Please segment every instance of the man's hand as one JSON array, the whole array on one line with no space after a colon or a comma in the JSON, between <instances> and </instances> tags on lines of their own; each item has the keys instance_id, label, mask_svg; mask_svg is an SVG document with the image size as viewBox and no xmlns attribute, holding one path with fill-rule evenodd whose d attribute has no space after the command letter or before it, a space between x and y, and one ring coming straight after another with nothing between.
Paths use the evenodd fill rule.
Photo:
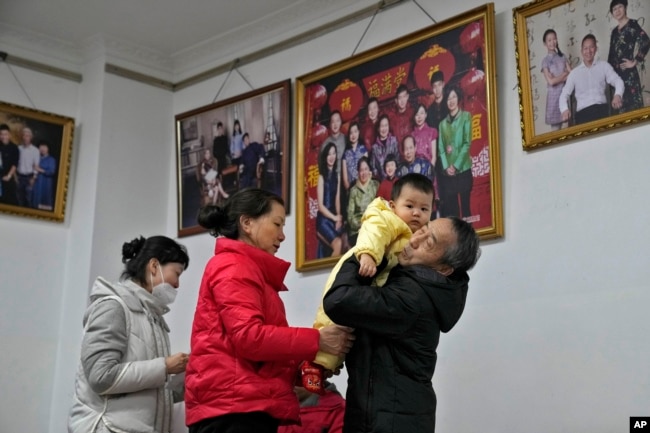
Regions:
<instances>
[{"instance_id":1,"label":"man's hand","mask_svg":"<svg viewBox=\"0 0 650 433\"><path fill-rule=\"evenodd\" d=\"M622 106L622 99L620 95L615 95L612 100L611 104L612 108L616 109L620 109Z\"/></svg>"},{"instance_id":2,"label":"man's hand","mask_svg":"<svg viewBox=\"0 0 650 433\"><path fill-rule=\"evenodd\" d=\"M563 122L566 121L568 121L570 117L570 111L568 110L566 110L561 113Z\"/></svg>"}]
</instances>

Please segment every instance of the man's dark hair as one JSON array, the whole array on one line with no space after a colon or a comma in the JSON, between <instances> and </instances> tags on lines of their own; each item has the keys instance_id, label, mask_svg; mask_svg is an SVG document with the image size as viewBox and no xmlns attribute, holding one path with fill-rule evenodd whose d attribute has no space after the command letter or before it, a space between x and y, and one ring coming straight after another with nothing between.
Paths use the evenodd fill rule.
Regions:
<instances>
[{"instance_id":1,"label":"man's dark hair","mask_svg":"<svg viewBox=\"0 0 650 433\"><path fill-rule=\"evenodd\" d=\"M10 131L10 130L9 126L5 123L1 123L3 124L0 124L0 130L5 130Z\"/></svg>"},{"instance_id":2,"label":"man's dark hair","mask_svg":"<svg viewBox=\"0 0 650 433\"><path fill-rule=\"evenodd\" d=\"M407 185L426 194L434 194L432 182L428 177L418 173L409 173L398 179L393 186L391 192L391 200L397 200L401 193L403 187Z\"/></svg>"},{"instance_id":3,"label":"man's dark hair","mask_svg":"<svg viewBox=\"0 0 650 433\"><path fill-rule=\"evenodd\" d=\"M431 76L430 83L432 84L438 81L443 81L444 83L444 75L442 71L438 70L437 69Z\"/></svg>"},{"instance_id":4,"label":"man's dark hair","mask_svg":"<svg viewBox=\"0 0 650 433\"><path fill-rule=\"evenodd\" d=\"M597 45L597 41L596 37L592 34L588 34L584 37L583 38L581 42L581 48L582 46L586 40L590 39L595 43L593 44Z\"/></svg>"},{"instance_id":5,"label":"man's dark hair","mask_svg":"<svg viewBox=\"0 0 650 433\"><path fill-rule=\"evenodd\" d=\"M479 246L479 238L471 224L458 217L448 217L452 221L453 229L456 235L456 243L446 251L442 259L444 263L454 268L454 272L459 271L466 272L475 266L481 254Z\"/></svg>"},{"instance_id":6,"label":"man's dark hair","mask_svg":"<svg viewBox=\"0 0 650 433\"><path fill-rule=\"evenodd\" d=\"M400 84L397 89L395 93L396 98L400 93L405 92L408 94L409 93L408 88L405 84Z\"/></svg>"}]
</instances>

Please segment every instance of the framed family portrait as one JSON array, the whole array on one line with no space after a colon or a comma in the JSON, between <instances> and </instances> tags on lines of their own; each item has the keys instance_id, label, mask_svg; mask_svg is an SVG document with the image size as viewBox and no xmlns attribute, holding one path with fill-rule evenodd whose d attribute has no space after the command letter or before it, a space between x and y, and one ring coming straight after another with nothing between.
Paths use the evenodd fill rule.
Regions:
<instances>
[{"instance_id":1,"label":"framed family portrait","mask_svg":"<svg viewBox=\"0 0 650 433\"><path fill-rule=\"evenodd\" d=\"M199 210L207 204L220 204L234 192L247 187L256 187L271 191L282 197L288 210L289 202L290 132L290 80L285 80L247 93L186 112L175 116L177 152L178 222L178 236L181 237L206 231L197 222Z\"/></svg>"},{"instance_id":2,"label":"framed family portrait","mask_svg":"<svg viewBox=\"0 0 650 433\"><path fill-rule=\"evenodd\" d=\"M389 200L393 183L406 173L419 173L431 179L435 192L431 218L456 215L472 223L483 240L503 235L497 111L493 3L483 6L300 77L296 80L297 177L297 270L302 271L330 266L355 243L362 213L369 202L379 196Z\"/></svg>"},{"instance_id":3,"label":"framed family portrait","mask_svg":"<svg viewBox=\"0 0 650 433\"><path fill-rule=\"evenodd\" d=\"M650 3L646 0L538 0L513 9L520 102L522 138L523 149L528 150L648 120L650 116L650 77L644 63L650 47L646 17L650 17Z\"/></svg>"},{"instance_id":4,"label":"framed family portrait","mask_svg":"<svg viewBox=\"0 0 650 433\"><path fill-rule=\"evenodd\" d=\"M21 216L30 217L60 222L64 220L74 129L74 119L68 117L6 103L0 101L0 211Z\"/></svg>"}]
</instances>

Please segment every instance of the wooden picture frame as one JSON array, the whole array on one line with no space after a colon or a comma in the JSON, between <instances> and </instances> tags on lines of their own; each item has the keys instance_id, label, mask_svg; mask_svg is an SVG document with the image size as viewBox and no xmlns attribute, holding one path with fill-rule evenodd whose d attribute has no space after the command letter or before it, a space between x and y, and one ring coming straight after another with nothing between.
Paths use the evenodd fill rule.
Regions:
<instances>
[{"instance_id":1,"label":"wooden picture frame","mask_svg":"<svg viewBox=\"0 0 650 433\"><path fill-rule=\"evenodd\" d=\"M247 93L176 115L178 210L178 237L206 232L197 222L198 212L203 205L221 203L226 196L246 187L259 187L273 192L282 197L289 212L290 169L290 108L291 86L289 79ZM248 135L249 145L239 153L239 141L232 138L236 122L240 124L242 145ZM208 150L218 153L209 160L201 161ZM224 139L218 139L220 132L220 123Z\"/></svg>"},{"instance_id":2,"label":"wooden picture frame","mask_svg":"<svg viewBox=\"0 0 650 433\"><path fill-rule=\"evenodd\" d=\"M513 9L522 134L522 145L525 151L645 121L650 117L650 74L642 70L642 62L650 46L644 17L650 16L650 3L643 1L630 1L625 10L626 16L632 19L625 30L613 32L619 23L610 10L610 0L571 1L567 0L537 0ZM616 92L614 87L603 85L602 97L605 105L591 102L603 102L582 96L578 99L573 90L567 99L568 110L562 110L558 100L564 86L580 91L581 83L588 83L579 70L584 70L582 48L583 39L592 34L596 40L596 62L615 65L614 73L623 79L625 91L623 98L623 110L612 108ZM640 37L630 45L638 64L631 68L622 64L619 57L628 55L622 47L629 46L632 22L638 24L645 36L645 41ZM562 55L547 48L546 44L554 35ZM589 114L598 106L604 107L601 114ZM569 111L569 121L562 121L562 111ZM634 92L640 97L635 104Z\"/></svg>"},{"instance_id":3,"label":"wooden picture frame","mask_svg":"<svg viewBox=\"0 0 650 433\"><path fill-rule=\"evenodd\" d=\"M359 123L360 147L368 141L367 152L378 160L371 162L374 177L381 178L384 174L379 150L373 155L373 128L367 119L367 105L375 97L380 112L387 113L399 104L396 93L404 94L402 86L406 86L408 103L416 112L420 103L428 110L434 100L432 77L443 76L444 89L460 88L462 109L470 113L466 118L467 133L463 177L473 183L467 190L471 210L456 211L471 222L483 240L501 236L503 232L499 154L495 63L494 12L493 4L489 3L460 15L305 75L296 78L297 178L297 271L304 271L333 265L340 255L335 254L338 243L329 242L332 232L325 234L316 229L327 225L325 213L320 217L318 193L319 173L319 155L326 145L331 152L329 141L335 142L337 161L341 160L341 136L333 133L341 122L340 131L344 136L355 121ZM397 113L390 127L405 136L415 129L408 116ZM449 167L437 168L437 162L441 160L438 141L427 147L432 159L428 162L436 179ZM437 185L438 192L442 189L448 199L446 208L438 201L436 212L451 213L453 200L449 199L450 183L446 178L445 188ZM336 234L342 239L341 255L350 245L344 223L342 227L332 222ZM340 205L341 220L346 221L347 204L344 197ZM453 146L444 147L445 164L453 165L446 156ZM406 170L412 170L412 162L405 161ZM434 127L439 126L437 119L431 121ZM403 158L400 150L397 159ZM330 129L330 117L334 120Z\"/></svg>"},{"instance_id":4,"label":"wooden picture frame","mask_svg":"<svg viewBox=\"0 0 650 433\"><path fill-rule=\"evenodd\" d=\"M3 102L0 102L0 124L8 126L8 144L1 140L4 131L0 130L0 176L3 180L0 184L0 212L58 222L64 221L75 122L73 118Z\"/></svg>"}]
</instances>

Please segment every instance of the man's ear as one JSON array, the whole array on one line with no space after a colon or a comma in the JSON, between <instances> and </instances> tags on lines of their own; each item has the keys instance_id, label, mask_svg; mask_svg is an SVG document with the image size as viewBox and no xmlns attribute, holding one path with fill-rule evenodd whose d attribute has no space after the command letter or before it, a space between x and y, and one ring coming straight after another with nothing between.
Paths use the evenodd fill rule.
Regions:
<instances>
[{"instance_id":1,"label":"man's ear","mask_svg":"<svg viewBox=\"0 0 650 433\"><path fill-rule=\"evenodd\" d=\"M440 264L435 267L435 270L442 274L442 275L447 276L451 275L454 271L453 267L447 264Z\"/></svg>"}]
</instances>

